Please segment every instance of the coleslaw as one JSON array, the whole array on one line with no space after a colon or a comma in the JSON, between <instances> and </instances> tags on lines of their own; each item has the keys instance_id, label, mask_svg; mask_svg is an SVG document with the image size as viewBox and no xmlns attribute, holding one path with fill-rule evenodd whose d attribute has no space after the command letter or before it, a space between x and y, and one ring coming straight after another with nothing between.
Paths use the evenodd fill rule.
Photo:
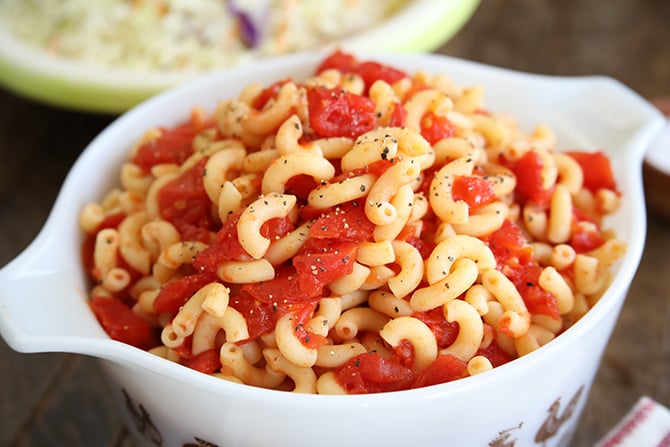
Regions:
<instances>
[{"instance_id":1,"label":"coleslaw","mask_svg":"<svg viewBox=\"0 0 670 447\"><path fill-rule=\"evenodd\" d=\"M317 0L160 0L0 0L0 24L23 40L56 56L85 64L145 72L186 72L228 67L266 56L300 51L326 44L367 29L395 13L406 4L406 0L380 2L376 0L333 0L326 2Z\"/></svg>"}]
</instances>

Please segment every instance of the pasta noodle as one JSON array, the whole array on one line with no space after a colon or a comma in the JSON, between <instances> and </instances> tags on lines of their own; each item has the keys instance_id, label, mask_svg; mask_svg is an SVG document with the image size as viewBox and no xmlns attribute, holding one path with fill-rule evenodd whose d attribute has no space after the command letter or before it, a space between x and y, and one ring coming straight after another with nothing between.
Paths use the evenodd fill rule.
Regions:
<instances>
[{"instance_id":1,"label":"pasta noodle","mask_svg":"<svg viewBox=\"0 0 670 447\"><path fill-rule=\"evenodd\" d=\"M120 187L81 210L79 225L85 234L84 261L91 280L91 308L111 336L198 371L243 384L304 393L373 393L430 385L483 373L541 348L577 321L600 297L610 282L612 265L625 253L625 244L603 226L604 217L617 209L620 194L601 152L555 152L555 136L543 123L527 134L508 117L487 110L481 86L458 87L442 74L408 73L337 51L328 56L315 74L306 81L286 79L269 86L253 85L220 104L210 115L196 108L190 119L170 129L149 129L120 168Z\"/></svg>"}]
</instances>

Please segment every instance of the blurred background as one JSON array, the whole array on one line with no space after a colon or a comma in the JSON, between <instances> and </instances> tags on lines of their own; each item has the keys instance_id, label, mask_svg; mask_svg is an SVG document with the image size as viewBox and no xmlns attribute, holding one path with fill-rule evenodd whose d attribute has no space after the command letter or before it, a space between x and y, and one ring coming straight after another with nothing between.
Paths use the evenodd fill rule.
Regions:
<instances>
[{"instance_id":1,"label":"blurred background","mask_svg":"<svg viewBox=\"0 0 670 447\"><path fill-rule=\"evenodd\" d=\"M522 71L555 75L605 75L618 79L648 99L670 97L670 2L663 0L482 0L469 21L448 41L435 47L434 52ZM132 446L127 433L110 400L94 360L77 355L47 354L23 355L14 352L0 340L0 446ZM667 222L658 211L650 211L646 251L590 395L573 446L589 446L604 435L643 394L670 407L670 290L667 286L667 277L670 272L670 230ZM114 119L115 114L68 110L34 101L0 88L0 267L21 252L36 235L44 222L63 179L74 160L92 138Z\"/></svg>"}]
</instances>

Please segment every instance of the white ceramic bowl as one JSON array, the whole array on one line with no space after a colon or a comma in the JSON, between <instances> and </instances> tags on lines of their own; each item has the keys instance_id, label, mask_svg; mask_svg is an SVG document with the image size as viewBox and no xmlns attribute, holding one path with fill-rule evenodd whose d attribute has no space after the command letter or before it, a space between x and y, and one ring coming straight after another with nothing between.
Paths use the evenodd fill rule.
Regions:
<instances>
[{"instance_id":1,"label":"white ceramic bowl","mask_svg":"<svg viewBox=\"0 0 670 447\"><path fill-rule=\"evenodd\" d=\"M112 383L112 392L139 445L179 446L204 440L218 446L310 446L377 445L390 446L482 445L526 445L563 446L568 445L643 250L646 223L640 169L645 147L665 122L654 108L617 81L602 77L556 78L517 73L445 57L426 55L360 55L410 70L423 69L432 73L447 73L460 85L482 84L485 88L488 108L516 116L522 128L530 129L539 122L546 122L556 130L560 148L604 149L609 155L623 195L621 210L607 222L629 246L625 257L615 265L615 278L605 296L576 324L541 349L487 373L448 383L414 390L370 395L333 396L301 395L240 385L202 374L108 338L85 303L87 286L78 251L82 240L78 225L78 213L84 204L100 198L115 182L116 173L130 146L152 125L172 125L186 119L193 105L213 108L217 100L237 95L241 86L256 81L267 83L291 75L297 80L311 72L323 54L303 54L264 61L253 68L247 67L204 77L149 100L116 120L92 142L72 168L43 231L23 254L0 271L0 332L9 345L20 352L64 351L98 356Z\"/></svg>"},{"instance_id":2,"label":"white ceramic bowl","mask_svg":"<svg viewBox=\"0 0 670 447\"><path fill-rule=\"evenodd\" d=\"M8 30L0 25L0 85L28 97L54 105L83 110L110 113L122 112L157 93L194 77L195 73L163 72L138 72L125 69L110 70L106 67L97 67L58 57L29 45L13 36ZM477 8L480 0L410 0L403 8L383 22L334 43L345 49L356 51L395 52L419 52L435 50L462 28Z\"/></svg>"}]
</instances>

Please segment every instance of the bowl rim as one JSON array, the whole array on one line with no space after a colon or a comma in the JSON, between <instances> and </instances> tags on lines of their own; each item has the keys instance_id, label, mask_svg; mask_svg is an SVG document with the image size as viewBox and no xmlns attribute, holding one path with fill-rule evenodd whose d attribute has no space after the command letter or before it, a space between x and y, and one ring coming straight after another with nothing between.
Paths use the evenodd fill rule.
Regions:
<instances>
[{"instance_id":1,"label":"bowl rim","mask_svg":"<svg viewBox=\"0 0 670 447\"><path fill-rule=\"evenodd\" d=\"M611 312L618 312L625 298L625 292L633 278L644 248L646 222L640 169L631 169L641 166L645 148L665 121L659 112L630 89L615 79L599 76L565 77L530 74L444 56L415 54L397 55L374 53L357 53L358 57L415 67L431 63L446 67L454 67L495 77L513 79L517 82L559 86L585 87L597 85L613 89L625 101L637 107L641 122L625 146L627 152L621 155L623 164L631 168L626 170L624 189L631 200L632 209L629 250L607 292L584 317L554 340L549 345L484 374L446 383L418 389L375 394L339 396L303 395L236 384L203 374L108 338L99 327L100 337L59 340L68 346L65 351L82 353L122 363L129 367L147 369L157 374L166 375L189 386L209 390L214 393L267 401L269 399L309 408L323 405L325 399L330 407L399 405L399 401L406 402L427 399L453 394L478 386L480 382L515 374L521 369L528 368L553 352L567 348L584 336ZM66 195L75 188L78 179L108 143L104 143L134 121L164 108L184 96L226 79L243 79L250 67L242 67L233 71L209 74L160 94L137 106L115 120L93 139L77 160L65 180L49 218L35 241L14 261L0 271L0 278L19 273L25 274L17 264L24 263L30 251L41 250L54 239L50 234L60 226L58 211L76 199ZM270 71L279 67L290 67L291 71L313 67L324 55L321 51L267 59L254 70ZM34 347L35 340L19 340L6 329L3 334L10 345L25 352L38 352ZM64 350L64 345L58 346L58 340L51 340L39 352ZM144 129L153 124L170 124L154 121L142 125ZM0 311L0 332L3 328L3 319ZM188 110L183 110L182 115L187 116ZM3 298L0 293L0 310Z\"/></svg>"},{"instance_id":2,"label":"bowl rim","mask_svg":"<svg viewBox=\"0 0 670 447\"><path fill-rule=\"evenodd\" d=\"M131 70L113 69L60 58L33 46L16 37L0 23L0 84L13 91L32 99L56 106L79 110L107 113L119 113L164 90L208 72L190 72L144 73ZM476 10L480 0L409 0L407 4L392 15L389 19L366 30L341 39L338 43L326 43L321 48L331 48L338 46L343 48L368 51L372 50L390 52L424 52L433 51L459 31ZM257 63L256 59L245 64ZM213 71L225 70L221 68Z\"/></svg>"}]
</instances>

